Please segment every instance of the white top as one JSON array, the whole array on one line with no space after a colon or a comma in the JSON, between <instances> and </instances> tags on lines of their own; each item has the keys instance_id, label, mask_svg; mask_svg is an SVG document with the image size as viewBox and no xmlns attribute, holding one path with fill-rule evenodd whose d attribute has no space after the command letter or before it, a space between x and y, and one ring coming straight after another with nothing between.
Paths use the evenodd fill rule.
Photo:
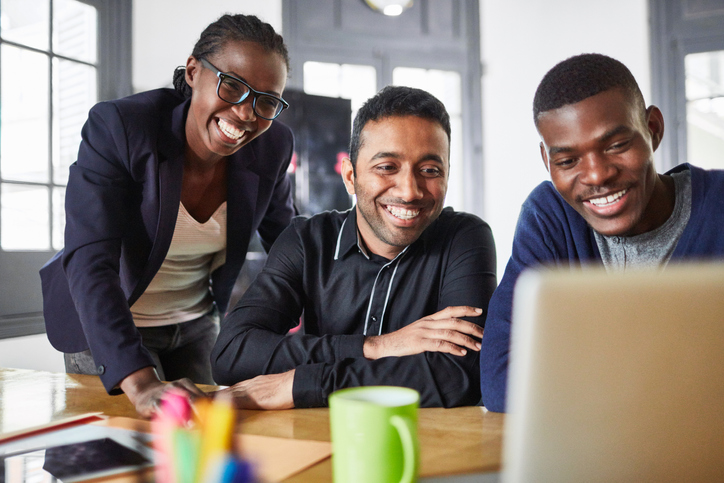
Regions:
<instances>
[{"instance_id":1,"label":"white top","mask_svg":"<svg viewBox=\"0 0 724 483\"><path fill-rule=\"evenodd\" d=\"M213 301L210 290L210 274L225 262L226 248L227 204L225 201L205 223L200 223L187 212L184 206L180 203L178 216L170 248L159 270L145 291L131 308L135 324L140 327L162 326L189 321L202 316L213 309Z\"/></svg>"}]
</instances>

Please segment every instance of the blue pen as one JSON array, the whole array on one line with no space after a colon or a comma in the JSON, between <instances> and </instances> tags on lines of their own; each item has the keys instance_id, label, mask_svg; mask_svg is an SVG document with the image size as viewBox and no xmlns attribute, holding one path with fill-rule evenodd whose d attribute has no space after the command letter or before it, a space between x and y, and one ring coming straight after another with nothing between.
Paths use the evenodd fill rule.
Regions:
<instances>
[{"instance_id":1,"label":"blue pen","mask_svg":"<svg viewBox=\"0 0 724 483\"><path fill-rule=\"evenodd\" d=\"M211 479L206 483L253 483L253 477L250 465L246 461L242 460L237 457L229 455L220 461L218 471L216 478Z\"/></svg>"}]
</instances>

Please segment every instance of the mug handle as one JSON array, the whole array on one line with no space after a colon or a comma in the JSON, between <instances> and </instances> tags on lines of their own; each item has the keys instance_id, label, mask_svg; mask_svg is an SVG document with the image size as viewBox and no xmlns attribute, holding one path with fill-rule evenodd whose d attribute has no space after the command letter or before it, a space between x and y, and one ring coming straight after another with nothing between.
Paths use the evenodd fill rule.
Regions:
<instances>
[{"instance_id":1,"label":"mug handle","mask_svg":"<svg viewBox=\"0 0 724 483\"><path fill-rule=\"evenodd\" d=\"M418 466L418 440L413 436L415 433L413 423L410 418L397 415L393 415L390 420L391 424L395 427L399 434L402 444L404 460L403 473L400 483L411 483L415 481L416 469Z\"/></svg>"}]
</instances>

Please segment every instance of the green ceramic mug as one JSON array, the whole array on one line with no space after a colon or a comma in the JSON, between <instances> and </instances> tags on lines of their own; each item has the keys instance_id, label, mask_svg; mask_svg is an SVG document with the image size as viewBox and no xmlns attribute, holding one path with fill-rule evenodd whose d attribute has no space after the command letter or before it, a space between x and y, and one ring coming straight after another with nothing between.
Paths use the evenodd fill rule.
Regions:
<instances>
[{"instance_id":1,"label":"green ceramic mug","mask_svg":"<svg viewBox=\"0 0 724 483\"><path fill-rule=\"evenodd\" d=\"M338 390L329 396L332 451L333 478L335 483L409 483L417 481L419 462L419 445L417 435L417 413L420 397L418 392L408 388L389 386L370 386Z\"/></svg>"}]
</instances>

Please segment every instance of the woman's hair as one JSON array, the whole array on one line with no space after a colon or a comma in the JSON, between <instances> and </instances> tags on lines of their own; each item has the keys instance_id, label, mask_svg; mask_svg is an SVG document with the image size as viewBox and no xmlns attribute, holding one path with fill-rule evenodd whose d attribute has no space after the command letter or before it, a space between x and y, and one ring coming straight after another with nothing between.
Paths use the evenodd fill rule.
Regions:
<instances>
[{"instance_id":1,"label":"woman's hair","mask_svg":"<svg viewBox=\"0 0 724 483\"><path fill-rule=\"evenodd\" d=\"M288 70L289 66L289 58L286 46L281 35L277 34L271 25L262 21L255 16L239 14L235 15L225 14L205 28L195 46L191 55L198 60L207 58L222 49L227 42L244 41L253 42L259 45L271 53L275 53L281 56ZM173 80L174 89L185 97L191 97L192 90L185 80L185 67L181 66L174 71Z\"/></svg>"}]
</instances>

